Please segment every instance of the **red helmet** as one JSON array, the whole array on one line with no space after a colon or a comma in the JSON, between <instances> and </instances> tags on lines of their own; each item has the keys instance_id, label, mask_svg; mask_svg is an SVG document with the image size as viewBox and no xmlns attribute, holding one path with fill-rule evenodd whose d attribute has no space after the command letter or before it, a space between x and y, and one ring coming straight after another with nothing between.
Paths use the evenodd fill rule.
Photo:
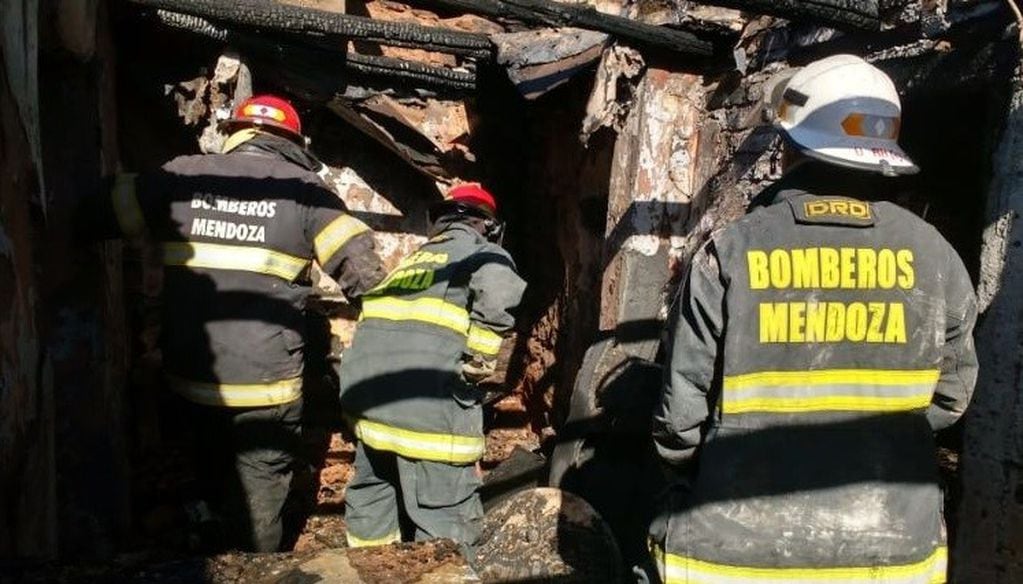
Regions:
<instances>
[{"instance_id":1,"label":"red helmet","mask_svg":"<svg viewBox=\"0 0 1023 584\"><path fill-rule=\"evenodd\" d=\"M253 96L241 103L236 109L232 118L222 122L222 126L245 125L264 126L281 130L288 137L300 141L304 141L301 129L301 122L297 112L288 101L272 95Z\"/></svg>"},{"instance_id":2,"label":"red helmet","mask_svg":"<svg viewBox=\"0 0 1023 584\"><path fill-rule=\"evenodd\" d=\"M482 211L491 217L496 217L497 213L497 205L493 195L489 192L479 183L465 183L456 186L450 189L445 196L445 202L463 204Z\"/></svg>"}]
</instances>

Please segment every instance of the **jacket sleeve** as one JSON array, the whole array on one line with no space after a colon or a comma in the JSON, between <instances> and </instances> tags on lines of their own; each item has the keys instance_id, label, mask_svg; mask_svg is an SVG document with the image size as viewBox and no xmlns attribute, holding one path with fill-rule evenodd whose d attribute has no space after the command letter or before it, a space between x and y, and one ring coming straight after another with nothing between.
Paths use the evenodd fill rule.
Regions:
<instances>
[{"instance_id":1,"label":"jacket sleeve","mask_svg":"<svg viewBox=\"0 0 1023 584\"><path fill-rule=\"evenodd\" d=\"M470 325L467 347L468 353L488 359L496 358L500 350L503 336L512 329L515 323L514 313L521 301L527 284L517 273L514 263L509 255L501 248L482 251L480 259L480 263L470 277L469 284L471 298Z\"/></svg>"},{"instance_id":2,"label":"jacket sleeve","mask_svg":"<svg viewBox=\"0 0 1023 584\"><path fill-rule=\"evenodd\" d=\"M653 436L656 448L663 462L676 470L682 470L691 462L702 438L702 427L711 414L710 395L719 356L719 343L724 331L723 308L725 289L720 276L720 269L713 243L707 243L694 257L669 319L666 353L668 361L665 368L661 397L655 411L653 422Z\"/></svg>"},{"instance_id":3,"label":"jacket sleeve","mask_svg":"<svg viewBox=\"0 0 1023 584\"><path fill-rule=\"evenodd\" d=\"M971 280L960 258L951 246L946 244L948 257L945 277L946 323L939 379L927 415L928 420L935 431L950 427L962 416L971 398L977 379L978 365L973 336L973 331L977 316L976 297Z\"/></svg>"},{"instance_id":4,"label":"jacket sleeve","mask_svg":"<svg viewBox=\"0 0 1023 584\"><path fill-rule=\"evenodd\" d=\"M348 214L343 202L332 192L320 186L310 186L307 233L313 244L314 256L324 271L338 282L347 298L357 299L380 282L385 275L382 265L376 250L372 231L367 225Z\"/></svg>"},{"instance_id":5,"label":"jacket sleeve","mask_svg":"<svg viewBox=\"0 0 1023 584\"><path fill-rule=\"evenodd\" d=\"M76 237L81 241L88 242L110 239L138 240L148 236L152 224L163 220L166 213L166 192L170 185L172 173L162 168L155 171L141 174L129 173L120 173L102 180L98 192L84 198L76 211L75 222Z\"/></svg>"}]
</instances>

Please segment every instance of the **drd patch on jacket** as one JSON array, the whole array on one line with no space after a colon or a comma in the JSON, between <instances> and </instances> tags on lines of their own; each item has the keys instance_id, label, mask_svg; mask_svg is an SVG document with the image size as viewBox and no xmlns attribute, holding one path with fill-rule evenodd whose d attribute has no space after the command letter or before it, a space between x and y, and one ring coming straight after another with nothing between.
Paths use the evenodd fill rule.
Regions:
<instances>
[{"instance_id":1,"label":"drd patch on jacket","mask_svg":"<svg viewBox=\"0 0 1023 584\"><path fill-rule=\"evenodd\" d=\"M845 197L800 197L788 200L796 221L803 224L822 224L861 227L869 227L875 225L875 220L873 208L869 203Z\"/></svg>"}]
</instances>

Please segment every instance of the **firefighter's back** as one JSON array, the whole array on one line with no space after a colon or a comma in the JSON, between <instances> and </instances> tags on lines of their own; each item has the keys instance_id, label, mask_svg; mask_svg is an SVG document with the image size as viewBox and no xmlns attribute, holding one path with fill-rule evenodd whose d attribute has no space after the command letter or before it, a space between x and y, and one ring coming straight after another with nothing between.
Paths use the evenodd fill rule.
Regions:
<instances>
[{"instance_id":1,"label":"firefighter's back","mask_svg":"<svg viewBox=\"0 0 1023 584\"><path fill-rule=\"evenodd\" d=\"M926 416L940 373L947 314L963 299L949 299L950 280L969 281L954 251L931 226L896 205L812 194L796 190L782 192L775 203L749 215L713 239L722 277L728 283L724 306L727 322L716 414L704 444L687 530L695 557L728 565L793 567L899 566L912 582L943 571L944 553L932 431Z\"/></svg>"},{"instance_id":2,"label":"firefighter's back","mask_svg":"<svg viewBox=\"0 0 1023 584\"><path fill-rule=\"evenodd\" d=\"M178 382L186 396L203 402L203 383L238 384L269 383L267 391L280 393L281 401L295 398L300 386L304 326L303 309L310 288L305 275L313 256L312 237L309 233L310 217L319 205L338 203L319 199L329 194L316 183L316 175L284 160L266 156L234 153L180 157L168 163L154 180L161 184L146 186L162 191L162 197L152 198L164 207L156 211L166 219L154 223L165 266L164 347L167 370ZM258 396L249 391L243 399L274 402L268 394ZM294 381L286 392L271 386L277 382ZM217 399L231 401L222 389Z\"/></svg>"},{"instance_id":3,"label":"firefighter's back","mask_svg":"<svg viewBox=\"0 0 1023 584\"><path fill-rule=\"evenodd\" d=\"M410 457L433 458L447 462L470 463L482 452L482 430L478 391L465 382L460 372L463 355L478 339L479 330L471 321L472 294L469 280L481 265L498 260L512 263L508 253L464 225L454 225L435 236L407 258L364 298L362 318L351 346L344 355L340 379L341 400L348 418L365 420L362 425L375 430L382 437L375 444L370 433L363 438L374 447L396 451ZM419 446L406 448L397 440L403 431L444 435L439 452L431 452L428 439L421 436Z\"/></svg>"}]
</instances>

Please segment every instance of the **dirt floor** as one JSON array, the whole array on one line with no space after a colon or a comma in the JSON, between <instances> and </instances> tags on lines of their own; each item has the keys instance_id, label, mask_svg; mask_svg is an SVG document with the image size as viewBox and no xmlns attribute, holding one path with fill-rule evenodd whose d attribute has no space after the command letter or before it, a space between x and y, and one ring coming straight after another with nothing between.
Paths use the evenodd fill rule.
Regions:
<instances>
[{"instance_id":1,"label":"dirt floor","mask_svg":"<svg viewBox=\"0 0 1023 584\"><path fill-rule=\"evenodd\" d=\"M117 582L129 580L167 584L201 581L219 584L240 584L244 582L291 582L290 578L303 573L303 565L318 561L330 561L319 555L345 547L344 492L353 472L354 445L346 434L316 426L307 428L307 442L312 460L322 461L296 477L296 489L309 494L308 514L303 522L293 527L294 552L270 555L227 553L211 556L201 553L201 533L196 530L195 483L184 449L171 440L159 456L148 456L137 469L135 483L137 523L132 545L113 561L96 564L82 562L66 567L54 566L25 570L18 578L0 571L0 584L16 583ZM347 569L353 569L367 582L412 582L415 576L450 562L458 553L453 547L438 546L392 550L388 554L356 552L348 555ZM530 427L523 400L513 394L489 408L487 416L487 449L480 467L486 474L507 458L515 448L537 450L541 445ZM960 497L957 436L940 436L939 465L947 509L954 509ZM955 516L947 517L950 540L955 534Z\"/></svg>"},{"instance_id":2,"label":"dirt floor","mask_svg":"<svg viewBox=\"0 0 1023 584\"><path fill-rule=\"evenodd\" d=\"M308 495L308 516L291 530L295 550L286 554L262 555L231 553L208 556L202 552L203 532L195 525L202 512L196 508L197 487L182 438L173 435L138 461L134 479L136 525L127 549L113 561L94 564L86 561L67 566L26 567L20 571L0 572L0 583L119 582L134 578L147 582L169 583L202 581L223 584L278 580L322 552L345 547L344 490L353 473L354 445L347 434L314 425L306 427L306 444L312 464L306 473L296 473L295 489ZM529 426L526 411L519 396L510 396L487 409L487 449L480 468L487 473L508 457L517 446L532 451L540 446ZM397 582L414 581L413 575L449 561L458 552L440 545L421 549L399 550L401 554L352 554L349 564L370 582Z\"/></svg>"}]
</instances>

